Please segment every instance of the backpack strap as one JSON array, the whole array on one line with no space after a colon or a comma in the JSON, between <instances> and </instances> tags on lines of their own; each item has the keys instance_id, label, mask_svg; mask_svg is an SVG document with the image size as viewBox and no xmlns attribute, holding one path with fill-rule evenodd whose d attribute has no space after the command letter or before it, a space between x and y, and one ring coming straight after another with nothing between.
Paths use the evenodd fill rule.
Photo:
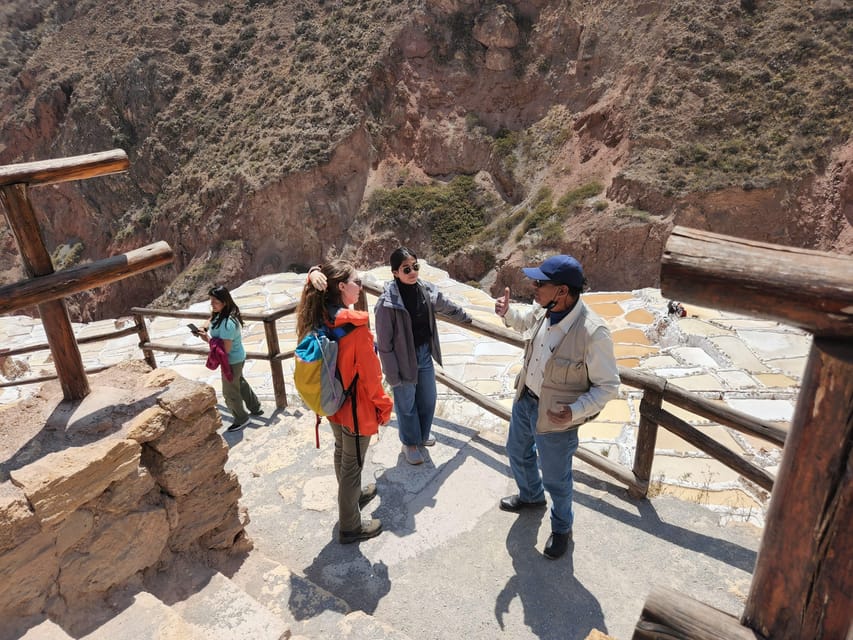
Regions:
<instances>
[{"instance_id":1,"label":"backpack strap","mask_svg":"<svg viewBox=\"0 0 853 640\"><path fill-rule=\"evenodd\" d=\"M344 392L344 398L351 397L351 402L353 421L353 427L355 436L357 460L358 466L361 467L363 463L360 447L358 422L357 415L357 406L355 389L358 378L357 372ZM327 325L322 329L330 340L338 341L357 327L351 323L346 324L338 327L331 327ZM319 449L319 432L320 416L317 414L315 427L316 441L316 445Z\"/></svg>"},{"instance_id":2,"label":"backpack strap","mask_svg":"<svg viewBox=\"0 0 853 640\"><path fill-rule=\"evenodd\" d=\"M356 373L351 383L344 393L345 397L347 396L351 397L351 403L356 449L357 459L357 463L360 469L363 464L363 460L360 448L360 439L357 412L357 395L355 392L355 388L359 374Z\"/></svg>"},{"instance_id":3,"label":"backpack strap","mask_svg":"<svg viewBox=\"0 0 853 640\"><path fill-rule=\"evenodd\" d=\"M320 447L319 432L319 428L321 421L319 414L315 414L316 419L315 426L315 440L316 448L319 449Z\"/></svg>"},{"instance_id":4,"label":"backpack strap","mask_svg":"<svg viewBox=\"0 0 853 640\"><path fill-rule=\"evenodd\" d=\"M327 336L331 340L338 341L356 328L356 326L350 323L349 323L336 327L325 326L324 330Z\"/></svg>"}]
</instances>

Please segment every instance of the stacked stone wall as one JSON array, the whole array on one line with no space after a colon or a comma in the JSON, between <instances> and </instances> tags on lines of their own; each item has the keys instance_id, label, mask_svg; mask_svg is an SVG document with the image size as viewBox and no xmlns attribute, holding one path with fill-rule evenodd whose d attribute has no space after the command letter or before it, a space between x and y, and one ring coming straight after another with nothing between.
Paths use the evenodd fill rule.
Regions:
<instances>
[{"instance_id":1,"label":"stacked stone wall","mask_svg":"<svg viewBox=\"0 0 853 640\"><path fill-rule=\"evenodd\" d=\"M146 570L164 569L179 554L231 553L252 548L243 528L249 519L237 504L242 492L236 476L224 469L229 448L218 433L221 424L213 388L162 369L139 376L131 392L130 406L141 409L134 415L116 410L118 423L104 429L102 415L97 430L108 435L80 446L66 446L11 468L6 481L0 483L0 609L0 619L41 614L60 615L77 604L102 596L111 588L124 585Z\"/></svg>"}]
</instances>

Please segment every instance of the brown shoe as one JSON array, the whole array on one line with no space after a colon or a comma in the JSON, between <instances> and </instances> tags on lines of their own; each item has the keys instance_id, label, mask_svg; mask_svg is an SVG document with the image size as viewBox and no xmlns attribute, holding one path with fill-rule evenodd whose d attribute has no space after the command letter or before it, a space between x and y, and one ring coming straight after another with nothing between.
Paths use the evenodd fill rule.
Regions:
<instances>
[{"instance_id":1,"label":"brown shoe","mask_svg":"<svg viewBox=\"0 0 853 640\"><path fill-rule=\"evenodd\" d=\"M340 531L339 536L339 541L342 545L372 538L380 534L382 530L382 525L380 519L371 519L368 523L363 523L361 529L356 531Z\"/></svg>"},{"instance_id":2,"label":"brown shoe","mask_svg":"<svg viewBox=\"0 0 853 640\"><path fill-rule=\"evenodd\" d=\"M375 483L371 483L362 488L358 503L360 508L363 507L371 501L377 494L377 488Z\"/></svg>"}]
</instances>

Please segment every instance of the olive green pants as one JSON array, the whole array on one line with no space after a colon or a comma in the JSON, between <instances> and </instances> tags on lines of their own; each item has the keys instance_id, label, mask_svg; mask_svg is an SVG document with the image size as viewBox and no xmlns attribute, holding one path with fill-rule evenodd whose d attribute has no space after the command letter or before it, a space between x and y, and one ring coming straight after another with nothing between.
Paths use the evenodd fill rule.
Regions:
<instances>
[{"instance_id":1,"label":"olive green pants","mask_svg":"<svg viewBox=\"0 0 853 640\"><path fill-rule=\"evenodd\" d=\"M362 523L359 501L362 489L361 478L361 473L365 456L370 440L370 436L358 436L359 444L362 460L362 464L358 465L356 446L356 437L345 428L340 425L330 421L335 440L334 461L335 472L338 482L338 503L340 532L352 532L361 531Z\"/></svg>"},{"instance_id":2,"label":"olive green pants","mask_svg":"<svg viewBox=\"0 0 853 640\"><path fill-rule=\"evenodd\" d=\"M248 383L243 377L242 372L245 361L230 365L233 376L231 381L226 380L224 373L221 377L222 391L225 403L232 414L236 424L241 424L249 418L247 411L258 412L261 407L260 402Z\"/></svg>"}]
</instances>

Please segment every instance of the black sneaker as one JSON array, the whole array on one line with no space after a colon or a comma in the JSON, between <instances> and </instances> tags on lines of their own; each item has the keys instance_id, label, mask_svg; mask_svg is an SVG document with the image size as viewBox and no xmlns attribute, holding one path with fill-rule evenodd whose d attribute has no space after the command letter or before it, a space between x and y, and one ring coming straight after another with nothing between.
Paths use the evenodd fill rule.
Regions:
<instances>
[{"instance_id":1,"label":"black sneaker","mask_svg":"<svg viewBox=\"0 0 853 640\"><path fill-rule=\"evenodd\" d=\"M235 421L225 430L229 432L234 432L239 431L243 429L248 425L249 419L247 418L241 422Z\"/></svg>"},{"instance_id":2,"label":"black sneaker","mask_svg":"<svg viewBox=\"0 0 853 640\"><path fill-rule=\"evenodd\" d=\"M256 409L258 410L250 411L251 416L260 416L264 415L264 410L261 408Z\"/></svg>"},{"instance_id":3,"label":"black sneaker","mask_svg":"<svg viewBox=\"0 0 853 640\"><path fill-rule=\"evenodd\" d=\"M339 540L341 544L347 544L372 538L380 534L382 530L382 525L380 519L371 519L370 521L363 524L360 530L348 532L349 531L340 531L339 536Z\"/></svg>"},{"instance_id":4,"label":"black sneaker","mask_svg":"<svg viewBox=\"0 0 853 640\"><path fill-rule=\"evenodd\" d=\"M548 559L557 559L564 555L568 549L569 545L572 540L572 532L571 531L564 533L560 533L552 532L545 546L543 553Z\"/></svg>"},{"instance_id":5,"label":"black sneaker","mask_svg":"<svg viewBox=\"0 0 853 640\"><path fill-rule=\"evenodd\" d=\"M525 509L537 509L546 506L546 502L544 499L540 501L530 502L522 501L517 493L516 495L508 496L500 500L500 509L509 512L518 513Z\"/></svg>"}]
</instances>

